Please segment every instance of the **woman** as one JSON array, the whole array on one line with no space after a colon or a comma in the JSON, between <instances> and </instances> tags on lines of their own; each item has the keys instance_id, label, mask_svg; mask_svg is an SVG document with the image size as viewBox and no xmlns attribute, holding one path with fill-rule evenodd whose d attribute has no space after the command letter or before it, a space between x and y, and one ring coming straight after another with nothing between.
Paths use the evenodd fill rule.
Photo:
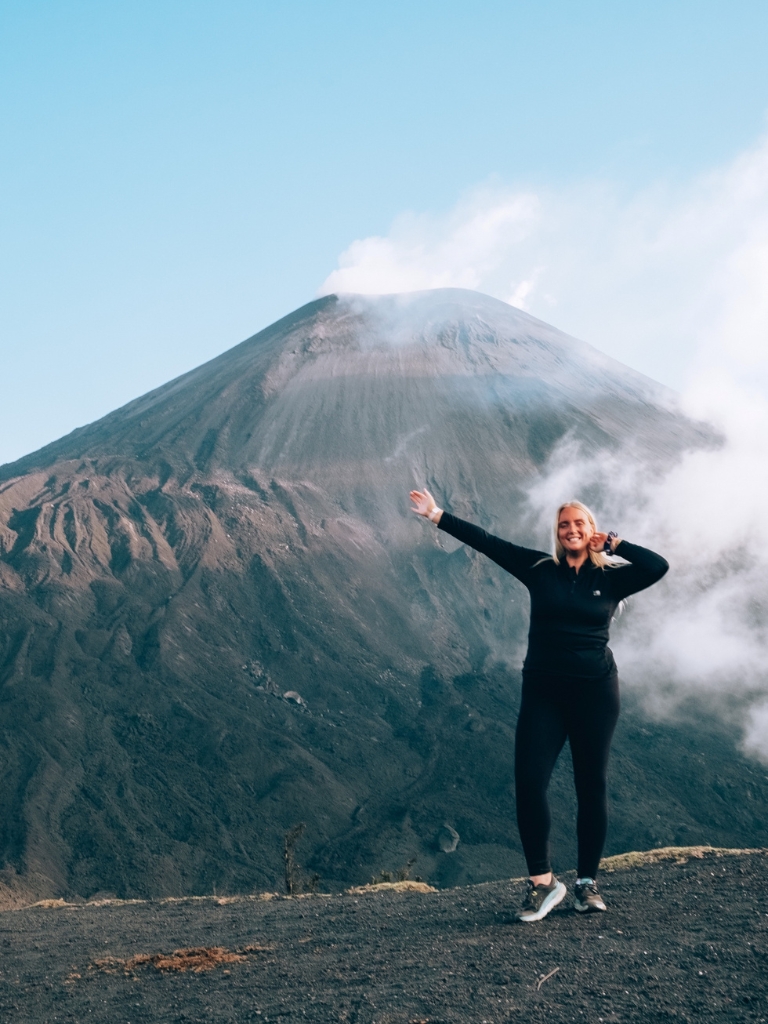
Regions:
<instances>
[{"instance_id":1,"label":"woman","mask_svg":"<svg viewBox=\"0 0 768 1024\"><path fill-rule=\"evenodd\" d=\"M619 713L618 671L608 644L610 623L621 600L657 582L667 572L668 562L653 552L598 530L593 514L578 500L561 504L555 520L555 552L553 556L506 542L438 508L430 491L410 491L414 512L432 521L439 528L491 558L528 588L531 600L528 648L523 667L522 701L516 730L515 777L518 826L530 876L525 899L516 917L525 922L539 921L564 898L567 889L552 873L549 849L550 814L546 797L550 776L567 737L570 743L577 800L578 875L575 887L575 909L582 912L606 910L595 880L607 830L606 774L610 744ZM618 555L626 564L612 562L608 555Z\"/></svg>"}]
</instances>

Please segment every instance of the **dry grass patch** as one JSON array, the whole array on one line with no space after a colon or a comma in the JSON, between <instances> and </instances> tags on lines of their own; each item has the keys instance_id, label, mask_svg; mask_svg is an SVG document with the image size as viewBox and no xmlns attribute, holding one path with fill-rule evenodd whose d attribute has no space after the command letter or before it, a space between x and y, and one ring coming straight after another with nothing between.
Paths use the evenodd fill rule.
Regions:
<instances>
[{"instance_id":1,"label":"dry grass patch","mask_svg":"<svg viewBox=\"0 0 768 1024\"><path fill-rule=\"evenodd\" d=\"M378 882L352 888L346 891L351 894L362 894L383 891L400 891L398 892L410 891L422 893L433 893L439 891L434 887L424 882L409 880L408 879L392 882Z\"/></svg>"},{"instance_id":2,"label":"dry grass patch","mask_svg":"<svg viewBox=\"0 0 768 1024\"><path fill-rule=\"evenodd\" d=\"M110 974L122 973L130 974L144 967L151 967L160 971L181 973L186 972L200 973L227 965L245 962L250 955L271 950L271 946L252 944L237 950L230 950L225 947L194 947L178 949L170 953L138 954L132 957L125 959L110 956L98 959L89 965L89 970L97 970Z\"/></svg>"},{"instance_id":3,"label":"dry grass patch","mask_svg":"<svg viewBox=\"0 0 768 1024\"><path fill-rule=\"evenodd\" d=\"M600 869L609 872L624 870L668 860L673 860L678 864L685 864L690 859L701 859L706 856L722 857L743 855L768 854L768 849L762 848L749 849L729 848L720 848L709 846L697 846L675 847L670 846L646 851L633 851L602 859Z\"/></svg>"},{"instance_id":4,"label":"dry grass patch","mask_svg":"<svg viewBox=\"0 0 768 1024\"><path fill-rule=\"evenodd\" d=\"M7 909L21 910L36 909L85 909L118 907L156 902L162 904L205 902L220 906L247 901L260 901L283 898L279 893L266 892L256 894L221 896L206 895L202 896L176 896L164 897L157 900L107 898L77 902L69 902L62 898L50 898L39 900L33 903L21 902ZM328 894L301 894L301 897L312 895L330 895ZM7 908L0 906L0 910Z\"/></svg>"}]
</instances>

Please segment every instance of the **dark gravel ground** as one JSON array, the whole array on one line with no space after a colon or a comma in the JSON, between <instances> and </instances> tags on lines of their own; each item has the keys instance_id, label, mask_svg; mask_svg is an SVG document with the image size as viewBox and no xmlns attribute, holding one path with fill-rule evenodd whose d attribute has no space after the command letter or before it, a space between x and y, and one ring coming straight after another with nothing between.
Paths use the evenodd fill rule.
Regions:
<instances>
[{"instance_id":1,"label":"dark gravel ground","mask_svg":"<svg viewBox=\"0 0 768 1024\"><path fill-rule=\"evenodd\" d=\"M523 887L519 882L498 882L436 893L392 892L217 903L213 899L15 911L0 913L0 1021L17 1023L63 1021L138 1024L145 1022L354 1022L358 1024L533 1021L537 1022L768 1021L768 856L755 854L657 863L602 876L608 914L577 915L569 900L538 925L517 924L512 917ZM269 948L243 953L244 959L203 973L164 971L147 962L127 970L113 961L110 974L95 962L200 946L241 950L250 945ZM537 989L538 978L556 971ZM572 890L573 876L562 876Z\"/></svg>"}]
</instances>

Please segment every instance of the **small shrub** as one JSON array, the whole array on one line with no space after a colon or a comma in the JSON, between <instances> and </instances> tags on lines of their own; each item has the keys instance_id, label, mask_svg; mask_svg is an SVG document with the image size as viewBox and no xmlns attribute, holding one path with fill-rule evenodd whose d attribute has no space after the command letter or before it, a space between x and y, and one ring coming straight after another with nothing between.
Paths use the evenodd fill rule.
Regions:
<instances>
[{"instance_id":1,"label":"small shrub","mask_svg":"<svg viewBox=\"0 0 768 1024\"><path fill-rule=\"evenodd\" d=\"M383 870L376 876L372 876L371 880L371 884L389 883L409 880L410 876L410 871L417 858L413 856L407 863L394 872ZM418 877L415 881L422 881Z\"/></svg>"},{"instance_id":2,"label":"small shrub","mask_svg":"<svg viewBox=\"0 0 768 1024\"><path fill-rule=\"evenodd\" d=\"M286 893L292 895L307 892L313 893L317 891L320 880L320 874L314 873L307 878L303 873L295 858L295 847L305 830L305 822L296 825L285 834L284 841L284 860Z\"/></svg>"}]
</instances>

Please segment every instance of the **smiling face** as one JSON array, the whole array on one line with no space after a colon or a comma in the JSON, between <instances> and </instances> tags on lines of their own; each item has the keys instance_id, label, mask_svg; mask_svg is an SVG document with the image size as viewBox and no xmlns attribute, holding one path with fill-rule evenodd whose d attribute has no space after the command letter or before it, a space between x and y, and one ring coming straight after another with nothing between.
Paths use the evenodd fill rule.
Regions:
<instances>
[{"instance_id":1,"label":"smiling face","mask_svg":"<svg viewBox=\"0 0 768 1024\"><path fill-rule=\"evenodd\" d=\"M589 542L594 533L594 529L587 515L582 509L571 506L566 506L560 512L557 525L557 539L567 555L580 555L588 551Z\"/></svg>"}]
</instances>

